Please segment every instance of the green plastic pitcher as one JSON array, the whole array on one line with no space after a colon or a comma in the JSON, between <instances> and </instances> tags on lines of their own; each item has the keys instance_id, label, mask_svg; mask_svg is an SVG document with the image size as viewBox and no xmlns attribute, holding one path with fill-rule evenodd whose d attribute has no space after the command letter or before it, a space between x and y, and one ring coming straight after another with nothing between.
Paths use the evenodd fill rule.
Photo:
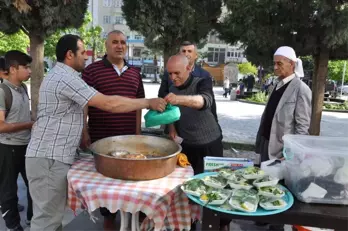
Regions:
<instances>
[{"instance_id":1,"label":"green plastic pitcher","mask_svg":"<svg viewBox=\"0 0 348 231\"><path fill-rule=\"evenodd\" d=\"M144 117L145 121L145 125L147 128L161 125L170 124L175 122L179 120L181 115L179 107L171 105L172 104L167 104L165 111L161 112L150 110L146 113Z\"/></svg>"}]
</instances>

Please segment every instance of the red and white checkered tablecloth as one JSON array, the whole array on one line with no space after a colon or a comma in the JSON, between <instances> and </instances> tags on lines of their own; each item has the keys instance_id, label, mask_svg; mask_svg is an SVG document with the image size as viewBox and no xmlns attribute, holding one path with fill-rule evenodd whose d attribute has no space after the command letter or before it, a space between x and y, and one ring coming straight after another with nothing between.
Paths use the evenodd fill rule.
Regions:
<instances>
[{"instance_id":1,"label":"red and white checkered tablecloth","mask_svg":"<svg viewBox=\"0 0 348 231\"><path fill-rule=\"evenodd\" d=\"M166 229L190 230L191 220L200 220L200 207L189 205L189 200L179 187L187 179L193 176L193 171L191 167L187 168L177 167L173 173L163 178L149 181L132 181L118 180L106 177L96 171L94 163L93 157L87 157L76 161L72 166L68 173L68 204L73 211L80 209L86 209L90 214L101 207L106 207L113 213L120 210L134 214L140 211L146 214L148 218L141 224L141 230L148 230L155 226L155 230Z\"/></svg>"}]
</instances>

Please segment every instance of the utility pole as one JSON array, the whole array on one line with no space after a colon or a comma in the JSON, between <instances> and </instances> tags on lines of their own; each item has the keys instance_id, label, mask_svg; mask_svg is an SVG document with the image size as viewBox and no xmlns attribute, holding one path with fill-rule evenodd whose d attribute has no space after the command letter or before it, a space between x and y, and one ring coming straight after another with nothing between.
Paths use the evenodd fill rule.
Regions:
<instances>
[{"instance_id":1,"label":"utility pole","mask_svg":"<svg viewBox=\"0 0 348 231\"><path fill-rule=\"evenodd\" d=\"M342 98L342 94L344 83L345 78L346 68L347 60L346 62L345 60L344 65L342 79L341 90L340 94Z\"/></svg>"}]
</instances>

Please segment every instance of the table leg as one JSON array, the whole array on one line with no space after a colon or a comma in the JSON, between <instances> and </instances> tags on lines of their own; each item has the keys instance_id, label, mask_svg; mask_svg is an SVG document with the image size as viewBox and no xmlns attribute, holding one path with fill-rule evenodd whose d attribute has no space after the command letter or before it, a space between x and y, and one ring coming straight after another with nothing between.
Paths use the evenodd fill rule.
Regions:
<instances>
[{"instance_id":1,"label":"table leg","mask_svg":"<svg viewBox=\"0 0 348 231\"><path fill-rule=\"evenodd\" d=\"M121 220L121 222L120 231L124 231L127 230L129 222L129 214L126 212L120 210Z\"/></svg>"},{"instance_id":2,"label":"table leg","mask_svg":"<svg viewBox=\"0 0 348 231\"><path fill-rule=\"evenodd\" d=\"M132 221L131 230L134 231L140 231L139 218L139 212L134 213L136 214L132 214Z\"/></svg>"},{"instance_id":3,"label":"table leg","mask_svg":"<svg viewBox=\"0 0 348 231\"><path fill-rule=\"evenodd\" d=\"M214 211L204 207L203 208L202 225L202 229L203 231L208 230L206 231L213 230L219 230L220 223L220 219L217 212Z\"/></svg>"}]
</instances>

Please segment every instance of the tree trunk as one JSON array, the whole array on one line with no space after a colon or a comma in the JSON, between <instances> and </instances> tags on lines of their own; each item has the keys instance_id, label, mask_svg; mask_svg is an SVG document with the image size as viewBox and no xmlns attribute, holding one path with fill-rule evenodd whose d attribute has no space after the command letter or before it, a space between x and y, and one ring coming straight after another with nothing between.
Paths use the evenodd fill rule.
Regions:
<instances>
[{"instance_id":1,"label":"tree trunk","mask_svg":"<svg viewBox=\"0 0 348 231\"><path fill-rule=\"evenodd\" d=\"M30 54L33 60L31 66L32 73L31 74L31 107L33 118L36 118L37 114L37 108L38 102L39 90L44 74L44 40L38 36L32 33L29 34L30 42Z\"/></svg>"},{"instance_id":2,"label":"tree trunk","mask_svg":"<svg viewBox=\"0 0 348 231\"><path fill-rule=\"evenodd\" d=\"M97 53L96 55L97 50L96 47L96 43L97 42L93 41L92 52L92 63L96 62L95 61L96 57Z\"/></svg>"},{"instance_id":3,"label":"tree trunk","mask_svg":"<svg viewBox=\"0 0 348 231\"><path fill-rule=\"evenodd\" d=\"M173 55L177 54L177 49L175 45L174 46L166 45L165 46L163 51L164 67L165 69L166 67L166 65L169 58Z\"/></svg>"},{"instance_id":4,"label":"tree trunk","mask_svg":"<svg viewBox=\"0 0 348 231\"><path fill-rule=\"evenodd\" d=\"M322 49L319 54L313 56L314 62L314 71L312 81L312 113L310 131L310 135L320 135L320 125L321 121L325 90L326 78L328 72L329 52L327 49Z\"/></svg>"}]
</instances>

